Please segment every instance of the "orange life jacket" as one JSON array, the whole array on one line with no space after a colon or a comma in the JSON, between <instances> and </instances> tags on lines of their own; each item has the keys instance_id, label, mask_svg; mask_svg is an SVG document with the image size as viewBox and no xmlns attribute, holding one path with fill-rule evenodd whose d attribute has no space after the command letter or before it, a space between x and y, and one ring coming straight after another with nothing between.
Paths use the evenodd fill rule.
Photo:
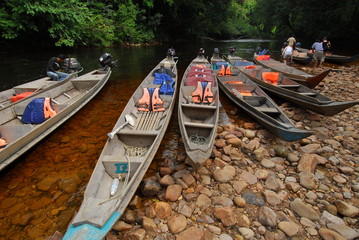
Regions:
<instances>
[{"instance_id":1,"label":"orange life jacket","mask_svg":"<svg viewBox=\"0 0 359 240\"><path fill-rule=\"evenodd\" d=\"M213 102L214 98L213 91L212 93L211 84L213 83L209 82L208 82L206 87L204 91L203 97L203 101L201 102L205 103L209 104L209 103Z\"/></svg>"},{"instance_id":2,"label":"orange life jacket","mask_svg":"<svg viewBox=\"0 0 359 240\"><path fill-rule=\"evenodd\" d=\"M263 72L262 75L262 80L268 83L275 85L279 84L278 83L279 76L279 72Z\"/></svg>"},{"instance_id":3,"label":"orange life jacket","mask_svg":"<svg viewBox=\"0 0 359 240\"><path fill-rule=\"evenodd\" d=\"M6 140L2 138L0 138L0 149L5 148L7 144Z\"/></svg>"},{"instance_id":4,"label":"orange life jacket","mask_svg":"<svg viewBox=\"0 0 359 240\"><path fill-rule=\"evenodd\" d=\"M152 111L165 111L164 104L163 100L159 97L159 88L155 88L155 89L152 95Z\"/></svg>"},{"instance_id":5,"label":"orange life jacket","mask_svg":"<svg viewBox=\"0 0 359 240\"><path fill-rule=\"evenodd\" d=\"M45 98L44 103L44 107L43 112L44 110L44 115L45 119L53 117L56 115L56 112L52 107L50 98Z\"/></svg>"},{"instance_id":6,"label":"orange life jacket","mask_svg":"<svg viewBox=\"0 0 359 240\"><path fill-rule=\"evenodd\" d=\"M16 95L11 97L10 99L12 103L16 102L31 95L32 94L34 93L32 92L26 92L17 94Z\"/></svg>"},{"instance_id":7,"label":"orange life jacket","mask_svg":"<svg viewBox=\"0 0 359 240\"><path fill-rule=\"evenodd\" d=\"M221 65L221 68L218 73L217 76L224 76L225 74L225 70L224 65Z\"/></svg>"},{"instance_id":8,"label":"orange life jacket","mask_svg":"<svg viewBox=\"0 0 359 240\"><path fill-rule=\"evenodd\" d=\"M150 111L150 96L149 92L147 88L143 88L143 95L138 101L138 102L137 106L139 111Z\"/></svg>"},{"instance_id":9,"label":"orange life jacket","mask_svg":"<svg viewBox=\"0 0 359 240\"><path fill-rule=\"evenodd\" d=\"M203 88L201 82L202 81L198 81L197 83L197 87L193 93L192 94L192 102L197 103L201 103L203 95Z\"/></svg>"},{"instance_id":10,"label":"orange life jacket","mask_svg":"<svg viewBox=\"0 0 359 240\"><path fill-rule=\"evenodd\" d=\"M243 82L238 80L236 81L225 81L226 84L243 84Z\"/></svg>"},{"instance_id":11,"label":"orange life jacket","mask_svg":"<svg viewBox=\"0 0 359 240\"><path fill-rule=\"evenodd\" d=\"M241 90L239 91L242 96L252 96L253 95L252 92L248 91Z\"/></svg>"},{"instance_id":12,"label":"orange life jacket","mask_svg":"<svg viewBox=\"0 0 359 240\"><path fill-rule=\"evenodd\" d=\"M231 70L231 66L229 65L227 65L227 68L225 70L225 75L227 76L231 76L232 74Z\"/></svg>"}]
</instances>

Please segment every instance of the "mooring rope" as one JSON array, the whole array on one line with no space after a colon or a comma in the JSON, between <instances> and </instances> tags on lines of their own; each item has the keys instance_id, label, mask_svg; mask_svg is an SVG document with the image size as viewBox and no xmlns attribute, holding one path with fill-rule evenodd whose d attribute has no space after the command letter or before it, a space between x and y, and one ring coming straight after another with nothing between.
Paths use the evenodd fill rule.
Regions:
<instances>
[{"instance_id":1,"label":"mooring rope","mask_svg":"<svg viewBox=\"0 0 359 240\"><path fill-rule=\"evenodd\" d=\"M189 139L190 141L191 142L192 142L199 145L204 145L206 142L206 138L202 136L200 136L197 134L193 135L191 135Z\"/></svg>"}]
</instances>

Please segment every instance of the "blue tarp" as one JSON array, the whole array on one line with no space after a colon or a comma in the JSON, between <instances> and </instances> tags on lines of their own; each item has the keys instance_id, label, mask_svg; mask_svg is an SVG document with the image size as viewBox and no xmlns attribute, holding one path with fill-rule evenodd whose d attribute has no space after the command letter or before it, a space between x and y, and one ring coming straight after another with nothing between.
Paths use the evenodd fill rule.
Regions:
<instances>
[{"instance_id":1,"label":"blue tarp","mask_svg":"<svg viewBox=\"0 0 359 240\"><path fill-rule=\"evenodd\" d=\"M28 124L38 124L42 123L46 120L44 114L44 104L45 98L35 98L26 106L25 110L21 119L22 122Z\"/></svg>"}]
</instances>

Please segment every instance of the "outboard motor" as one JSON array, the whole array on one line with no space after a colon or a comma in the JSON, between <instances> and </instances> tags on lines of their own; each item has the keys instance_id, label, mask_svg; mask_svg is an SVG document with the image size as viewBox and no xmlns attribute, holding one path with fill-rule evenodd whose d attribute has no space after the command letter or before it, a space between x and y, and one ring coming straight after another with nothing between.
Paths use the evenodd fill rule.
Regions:
<instances>
[{"instance_id":1,"label":"outboard motor","mask_svg":"<svg viewBox=\"0 0 359 240\"><path fill-rule=\"evenodd\" d=\"M173 60L171 59L176 60L179 58L177 57L175 57L176 51L175 53L175 49L171 47L171 48L168 49L167 54L167 59L169 60Z\"/></svg>"},{"instance_id":2,"label":"outboard motor","mask_svg":"<svg viewBox=\"0 0 359 240\"><path fill-rule=\"evenodd\" d=\"M64 59L63 67L63 71L66 73L68 73L81 72L82 70L81 64L80 63L77 59L73 58L68 58Z\"/></svg>"},{"instance_id":3,"label":"outboard motor","mask_svg":"<svg viewBox=\"0 0 359 240\"><path fill-rule=\"evenodd\" d=\"M218 48L214 48L213 53L213 57L215 58L219 58L219 49Z\"/></svg>"},{"instance_id":4,"label":"outboard motor","mask_svg":"<svg viewBox=\"0 0 359 240\"><path fill-rule=\"evenodd\" d=\"M101 65L101 70L105 71L110 67L116 66L115 65L117 61L116 59L116 61L112 61L112 55L108 53L104 53L99 59L100 67Z\"/></svg>"},{"instance_id":5,"label":"outboard motor","mask_svg":"<svg viewBox=\"0 0 359 240\"><path fill-rule=\"evenodd\" d=\"M200 48L198 52L198 57L204 57L204 52L205 52L204 48Z\"/></svg>"},{"instance_id":6,"label":"outboard motor","mask_svg":"<svg viewBox=\"0 0 359 240\"><path fill-rule=\"evenodd\" d=\"M230 46L229 51L230 56L234 56L235 51L236 51L235 47L231 47Z\"/></svg>"}]
</instances>

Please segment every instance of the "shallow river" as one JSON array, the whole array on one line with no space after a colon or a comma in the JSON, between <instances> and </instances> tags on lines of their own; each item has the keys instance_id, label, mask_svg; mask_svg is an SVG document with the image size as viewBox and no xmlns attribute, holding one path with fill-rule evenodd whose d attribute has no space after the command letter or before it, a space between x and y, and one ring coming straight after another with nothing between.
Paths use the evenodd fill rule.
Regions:
<instances>
[{"instance_id":1,"label":"shallow river","mask_svg":"<svg viewBox=\"0 0 359 240\"><path fill-rule=\"evenodd\" d=\"M277 42L253 40L242 40L236 41L179 43L172 46L167 44L143 47L128 47L66 50L62 53L78 59L84 68L84 74L98 67L98 58L105 52L112 54L114 60L118 60L109 81L99 94L74 116L55 131L18 159L10 166L0 173L0 239L44 239L52 234L57 230L64 233L72 217L81 204L83 192L107 138L107 133L111 131L127 101L141 81L164 57L169 47L174 47L179 58L178 67L180 80L186 67L195 56L199 48L203 47L206 51L205 55L210 57L215 46L220 49L221 54L228 53L229 46L234 46L237 50L237 54L250 60L257 46L272 49L272 53L278 54L281 45ZM21 83L30 81L43 76L49 58L60 52L38 52L14 52L0 53L0 91ZM151 175L165 158L175 158L184 150L180 142L180 136L177 121L177 108L174 114L160 148L147 174ZM221 94L221 101L226 111L230 112L236 108ZM249 120L243 115L230 116L237 121L244 121Z\"/></svg>"}]
</instances>

